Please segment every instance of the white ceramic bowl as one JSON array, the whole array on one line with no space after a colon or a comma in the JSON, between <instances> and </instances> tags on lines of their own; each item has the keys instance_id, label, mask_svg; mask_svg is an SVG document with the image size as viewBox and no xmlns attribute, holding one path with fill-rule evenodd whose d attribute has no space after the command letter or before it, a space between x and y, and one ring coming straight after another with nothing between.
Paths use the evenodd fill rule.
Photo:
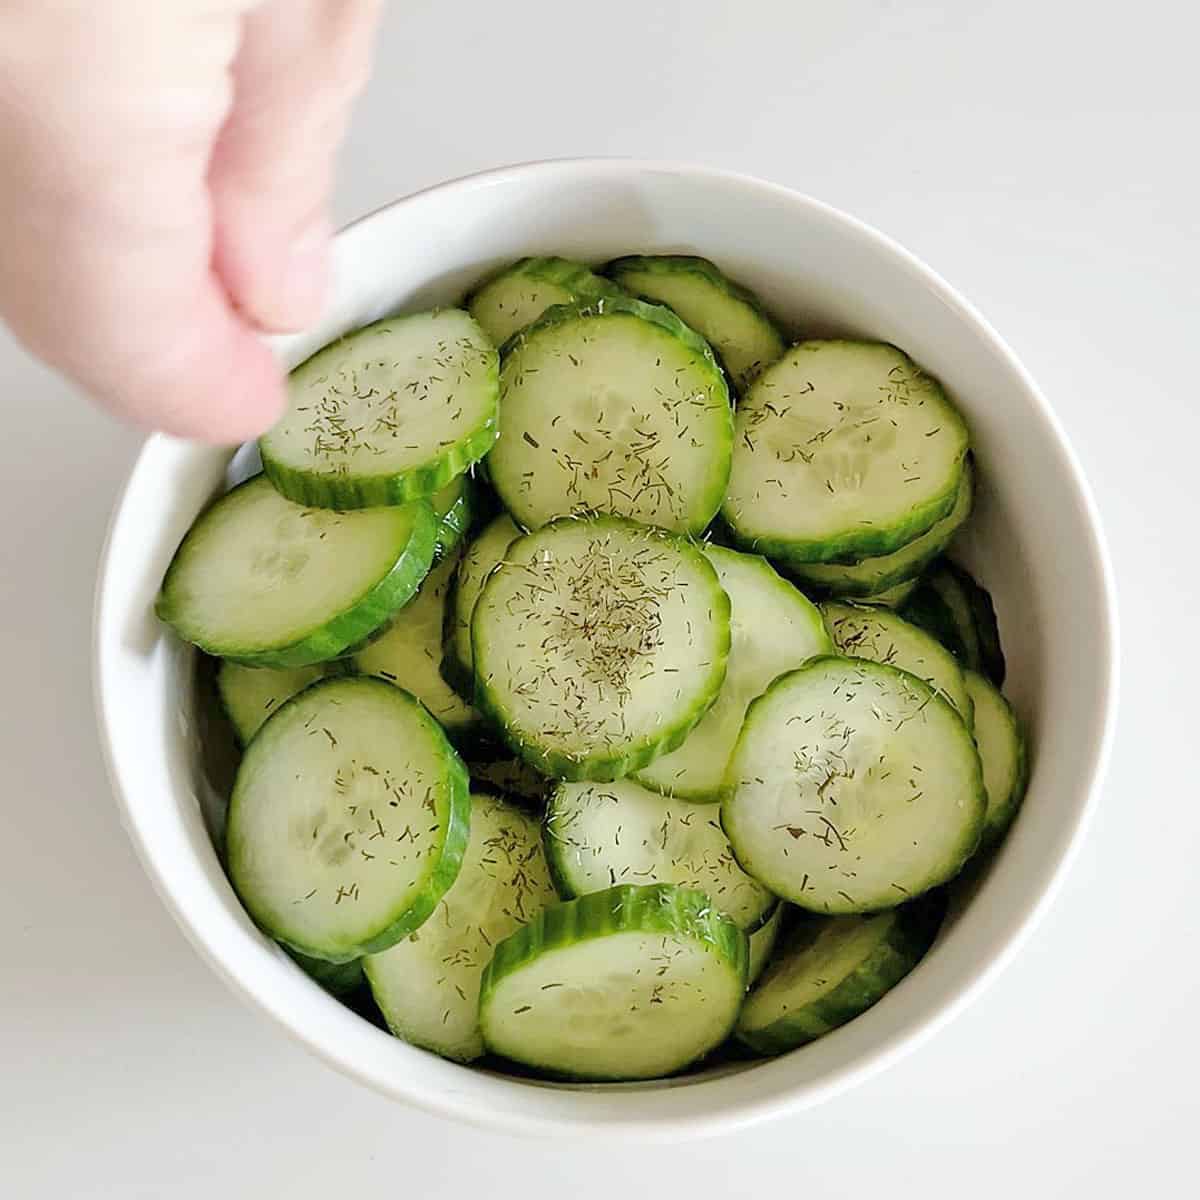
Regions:
<instances>
[{"instance_id":1,"label":"white ceramic bowl","mask_svg":"<svg viewBox=\"0 0 1200 1200\"><path fill-rule=\"evenodd\" d=\"M528 253L557 253L596 262L627 252L695 252L713 259L801 332L841 331L895 342L942 380L967 415L980 462L980 496L965 553L995 595L1010 667L1009 693L1032 733L1033 772L1024 809L974 899L952 918L923 964L869 1012L813 1045L766 1063L648 1084L588 1088L535 1083L454 1065L388 1036L323 993L250 923L223 874L202 817L206 786L198 766L190 655L164 633L151 612L156 589L174 549L199 510L222 487L231 454L158 436L149 438L117 506L99 575L95 635L97 704L111 775L128 831L158 892L195 945L229 984L329 1063L389 1095L441 1114L512 1131L666 1137L713 1133L814 1104L885 1066L948 1021L1006 964L1052 896L1078 841L1106 758L1115 706L1115 614L1112 582L1093 503L1066 438L1048 403L1002 341L950 287L896 244L842 213L776 185L703 168L649 162L579 160L515 166L451 182L397 202L350 227L337 239L335 295L319 327L277 343L287 367L335 337L392 311L458 302L466 286L504 262Z\"/></svg>"}]
</instances>

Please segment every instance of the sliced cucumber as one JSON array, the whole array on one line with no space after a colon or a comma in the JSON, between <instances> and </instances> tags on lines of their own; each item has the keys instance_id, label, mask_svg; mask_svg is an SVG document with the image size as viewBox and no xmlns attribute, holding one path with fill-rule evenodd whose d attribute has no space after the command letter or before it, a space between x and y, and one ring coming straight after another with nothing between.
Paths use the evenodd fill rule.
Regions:
<instances>
[{"instance_id":1,"label":"sliced cucumber","mask_svg":"<svg viewBox=\"0 0 1200 1200\"><path fill-rule=\"evenodd\" d=\"M1006 662L1002 647L994 605L990 593L976 582L972 576L961 567L950 564L958 573L971 606L979 647L979 669L998 688L1002 687L1006 676Z\"/></svg>"},{"instance_id":2,"label":"sliced cucumber","mask_svg":"<svg viewBox=\"0 0 1200 1200\"><path fill-rule=\"evenodd\" d=\"M731 603L731 645L725 681L717 699L680 748L658 758L637 773L638 781L659 791L694 801L718 801L728 762L749 705L777 675L798 666L814 655L831 653L833 647L819 611L762 558L710 545L703 547Z\"/></svg>"},{"instance_id":3,"label":"sliced cucumber","mask_svg":"<svg viewBox=\"0 0 1200 1200\"><path fill-rule=\"evenodd\" d=\"M658 885L618 887L545 908L534 920L499 944L482 981L480 1015L485 1045L499 1055L561 1077L598 1080L633 1080L668 1075L683 1069L716 1047L733 1027L745 987L748 951L745 934L717 912L703 893Z\"/></svg>"},{"instance_id":4,"label":"sliced cucumber","mask_svg":"<svg viewBox=\"0 0 1200 1200\"><path fill-rule=\"evenodd\" d=\"M462 543L475 515L475 486L470 474L462 474L428 498L438 524L434 562L438 562L458 549Z\"/></svg>"},{"instance_id":5,"label":"sliced cucumber","mask_svg":"<svg viewBox=\"0 0 1200 1200\"><path fill-rule=\"evenodd\" d=\"M733 421L726 382L707 344L668 310L621 296L553 308L506 346L500 381L505 424L487 462L491 481L516 522L533 529L563 515L598 512L621 515L679 532L700 533L717 513L728 480Z\"/></svg>"},{"instance_id":6,"label":"sliced cucumber","mask_svg":"<svg viewBox=\"0 0 1200 1200\"><path fill-rule=\"evenodd\" d=\"M327 674L323 665L293 668L252 668L224 659L217 669L216 682L222 705L241 744L246 745L265 721L277 708L297 693Z\"/></svg>"},{"instance_id":7,"label":"sliced cucumber","mask_svg":"<svg viewBox=\"0 0 1200 1200\"><path fill-rule=\"evenodd\" d=\"M428 921L392 948L365 959L365 971L374 997L391 1030L402 1038L454 1060L467 1062L484 1053L479 1026L480 981L495 946L557 898L544 857L537 820L490 795L477 793L472 796L470 837L459 875Z\"/></svg>"},{"instance_id":8,"label":"sliced cucumber","mask_svg":"<svg viewBox=\"0 0 1200 1200\"><path fill-rule=\"evenodd\" d=\"M461 310L445 309L378 321L324 348L290 373L288 411L259 442L265 472L281 493L296 502L345 509L395 504L432 495L485 455L497 437L498 355L477 323Z\"/></svg>"},{"instance_id":9,"label":"sliced cucumber","mask_svg":"<svg viewBox=\"0 0 1200 1200\"><path fill-rule=\"evenodd\" d=\"M986 807L979 758L969 733L953 707L920 679L896 668L860 659L820 658L780 678L750 708L730 764L722 805L722 823L743 868L777 894L803 908L824 913L866 912L892 907L953 877L978 846Z\"/></svg>"},{"instance_id":10,"label":"sliced cucumber","mask_svg":"<svg viewBox=\"0 0 1200 1200\"><path fill-rule=\"evenodd\" d=\"M981 761L987 804L982 841L989 844L999 841L1014 818L1022 800L1027 776L1027 762L1025 740L1012 708L994 685L982 675L968 669L965 673L967 687L973 699L975 714L974 734Z\"/></svg>"},{"instance_id":11,"label":"sliced cucumber","mask_svg":"<svg viewBox=\"0 0 1200 1200\"><path fill-rule=\"evenodd\" d=\"M560 783L548 801L545 820L546 850L555 881L564 897L572 898L619 884L669 883L705 892L716 907L740 927L750 932L760 927L777 903L774 895L740 869L713 808L668 798L627 779L606 783Z\"/></svg>"},{"instance_id":12,"label":"sliced cucumber","mask_svg":"<svg viewBox=\"0 0 1200 1200\"><path fill-rule=\"evenodd\" d=\"M978 669L980 662L979 642L971 606L956 576L946 568L946 560L940 560L924 575L904 609L905 618L925 629L965 664L973 669Z\"/></svg>"},{"instance_id":13,"label":"sliced cucumber","mask_svg":"<svg viewBox=\"0 0 1200 1200\"><path fill-rule=\"evenodd\" d=\"M437 724L409 694L379 681L365 678L334 678L311 686L280 708L251 742L239 768L228 812L227 855L230 878L252 918L278 941L309 956L339 963L385 949L421 925L456 877L467 839L469 812L468 773Z\"/></svg>"},{"instance_id":14,"label":"sliced cucumber","mask_svg":"<svg viewBox=\"0 0 1200 1200\"><path fill-rule=\"evenodd\" d=\"M748 938L748 984L752 984L758 979L770 960L777 942L785 911L785 905L781 902L776 904L770 916L762 926L751 933Z\"/></svg>"},{"instance_id":15,"label":"sliced cucumber","mask_svg":"<svg viewBox=\"0 0 1200 1200\"><path fill-rule=\"evenodd\" d=\"M350 514L301 507L280 496L265 477L258 475L223 495L195 521L169 565L156 606L157 615L183 638L216 656L255 666L300 667L335 658L382 626L414 593L431 564L437 528L431 509L425 502Z\"/></svg>"},{"instance_id":16,"label":"sliced cucumber","mask_svg":"<svg viewBox=\"0 0 1200 1200\"><path fill-rule=\"evenodd\" d=\"M895 609L902 605L912 593L917 585L917 580L913 579L897 584L882 591L858 598L856 602L860 604Z\"/></svg>"},{"instance_id":17,"label":"sliced cucumber","mask_svg":"<svg viewBox=\"0 0 1200 1200\"><path fill-rule=\"evenodd\" d=\"M736 1037L762 1054L780 1054L822 1036L868 1010L915 967L933 943L945 912L941 897L936 894L899 908L870 916L802 917L774 956L771 965L747 998L737 1022Z\"/></svg>"},{"instance_id":18,"label":"sliced cucumber","mask_svg":"<svg viewBox=\"0 0 1200 1200\"><path fill-rule=\"evenodd\" d=\"M473 656L471 646L470 624L475 605L489 574L500 561L508 547L522 532L505 512L491 521L466 549L455 574L447 609L442 670L444 677L464 695L471 695L474 685Z\"/></svg>"},{"instance_id":19,"label":"sliced cucumber","mask_svg":"<svg viewBox=\"0 0 1200 1200\"><path fill-rule=\"evenodd\" d=\"M514 334L533 322L552 306L619 293L615 285L579 263L556 257L522 258L488 281L469 297L467 306L472 316L497 346L501 346Z\"/></svg>"},{"instance_id":20,"label":"sliced cucumber","mask_svg":"<svg viewBox=\"0 0 1200 1200\"><path fill-rule=\"evenodd\" d=\"M896 552L950 513L959 489L967 446L967 428L937 382L892 345L847 341L807 341L796 346L763 373L744 396L737 411L731 476L722 512L735 535L745 546L791 563L844 562Z\"/></svg>"},{"instance_id":21,"label":"sliced cucumber","mask_svg":"<svg viewBox=\"0 0 1200 1200\"><path fill-rule=\"evenodd\" d=\"M463 700L441 675L442 635L451 581L458 560L453 554L430 571L417 594L394 618L386 632L354 655L354 666L360 672L383 679L413 694L453 737L459 737L476 729L480 720L478 712Z\"/></svg>"},{"instance_id":22,"label":"sliced cucumber","mask_svg":"<svg viewBox=\"0 0 1200 1200\"><path fill-rule=\"evenodd\" d=\"M864 659L897 667L920 678L951 703L967 725L971 726L973 709L971 697L958 662L934 637L889 610L827 601L821 606L825 621L838 653L848 657Z\"/></svg>"},{"instance_id":23,"label":"sliced cucumber","mask_svg":"<svg viewBox=\"0 0 1200 1200\"><path fill-rule=\"evenodd\" d=\"M788 564L786 569L804 585L831 594L873 601L880 595L915 586L915 580L930 562L942 552L970 515L974 494L974 475L969 458L966 463L954 506L949 513L926 532L891 554L867 558L848 564L824 563Z\"/></svg>"},{"instance_id":24,"label":"sliced cucumber","mask_svg":"<svg viewBox=\"0 0 1200 1200\"><path fill-rule=\"evenodd\" d=\"M987 676L998 687L1002 686L1006 668L993 604L990 596L966 570L943 558L928 571L905 606L904 616L926 629L956 655L966 666Z\"/></svg>"},{"instance_id":25,"label":"sliced cucumber","mask_svg":"<svg viewBox=\"0 0 1200 1200\"><path fill-rule=\"evenodd\" d=\"M355 958L347 962L335 963L307 956L284 945L283 949L310 978L325 990L335 997L343 997L353 992L364 983L364 958Z\"/></svg>"},{"instance_id":26,"label":"sliced cucumber","mask_svg":"<svg viewBox=\"0 0 1200 1200\"><path fill-rule=\"evenodd\" d=\"M787 342L753 293L730 280L710 261L695 256L666 255L662 256L629 256L612 261L605 270L622 288L650 302L666 305L710 343L729 375L735 390L741 394L759 373L783 354Z\"/></svg>"},{"instance_id":27,"label":"sliced cucumber","mask_svg":"<svg viewBox=\"0 0 1200 1200\"><path fill-rule=\"evenodd\" d=\"M553 787L553 783L518 758L473 760L468 763L473 785L483 790L493 790L527 808L541 810Z\"/></svg>"},{"instance_id":28,"label":"sliced cucumber","mask_svg":"<svg viewBox=\"0 0 1200 1200\"><path fill-rule=\"evenodd\" d=\"M473 612L472 631L477 707L494 720L515 752L545 774L568 779L611 779L627 775L680 743L713 703L724 679L729 645L729 602L710 563L695 545L661 531L613 517L560 520L513 543L487 581Z\"/></svg>"}]
</instances>

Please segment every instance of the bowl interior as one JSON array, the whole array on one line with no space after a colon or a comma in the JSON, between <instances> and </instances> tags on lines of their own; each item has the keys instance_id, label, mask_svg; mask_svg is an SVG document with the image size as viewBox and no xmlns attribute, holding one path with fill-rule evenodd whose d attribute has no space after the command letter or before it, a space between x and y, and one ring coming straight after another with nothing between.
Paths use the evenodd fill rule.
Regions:
<instances>
[{"instance_id":1,"label":"bowl interior","mask_svg":"<svg viewBox=\"0 0 1200 1200\"><path fill-rule=\"evenodd\" d=\"M764 1064L731 1064L671 1081L595 1088L546 1084L459 1067L391 1038L324 994L250 923L224 877L209 833L221 803L198 754L204 715L193 699L194 657L164 634L151 612L157 586L175 548L199 509L226 485L231 453L154 436L147 444L118 506L97 592L97 695L111 769L127 826L156 886L195 944L230 983L336 1066L395 1096L468 1120L526 1131L614 1128L641 1135L671 1136L740 1124L777 1110L815 1102L878 1067L950 1016L1002 963L1047 900L1080 828L1107 743L1114 687L1111 585L1086 490L1055 420L1011 354L947 286L887 240L832 210L769 184L695 168L603 161L545 164L497 171L421 193L360 221L338 239L336 292L319 327L275 344L289 368L338 335L391 312L455 303L478 277L523 254L558 253L595 263L628 252L699 252L754 289L795 334L843 333L893 341L943 382L969 419L980 468L977 510L958 552L994 593L1009 668L1008 693L1030 733L1033 770L1026 802L1010 836L919 968L868 1013L810 1046Z\"/></svg>"}]
</instances>

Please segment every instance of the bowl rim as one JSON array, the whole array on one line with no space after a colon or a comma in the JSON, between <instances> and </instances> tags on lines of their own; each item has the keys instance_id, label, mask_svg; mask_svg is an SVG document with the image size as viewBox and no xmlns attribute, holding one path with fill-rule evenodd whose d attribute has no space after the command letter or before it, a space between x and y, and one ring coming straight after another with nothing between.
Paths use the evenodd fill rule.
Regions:
<instances>
[{"instance_id":1,"label":"bowl rim","mask_svg":"<svg viewBox=\"0 0 1200 1200\"><path fill-rule=\"evenodd\" d=\"M107 705L103 616L114 538L136 477L173 440L157 433L146 437L115 499L98 563L93 607L92 656L93 699L103 760L123 825L157 894L198 953L236 994L341 1073L436 1116L459 1120L485 1129L533 1135L602 1133L639 1140L668 1141L727 1132L821 1103L881 1071L916 1049L975 1000L1012 960L1052 904L1076 856L1095 809L1114 741L1119 680L1119 647L1117 594L1114 572L1093 492L1057 415L1018 357L976 308L927 265L893 239L859 219L799 191L747 174L689 162L631 157L568 157L527 161L465 174L418 190L381 205L344 226L336 237L350 242L380 214L434 196L547 177L658 173L734 186L814 212L892 261L954 311L1010 370L1045 425L1077 499L1100 586L1097 660L1103 691L1098 732L1094 729L1085 774L1079 781L1074 811L1065 823L1060 850L1040 890L1008 916L991 953L970 978L950 988L945 996L873 1049L813 1080L728 1104L714 1097L704 1112L647 1113L645 1104L636 1116L613 1115L612 1106L592 1112L586 1099L596 1092L552 1089L556 1094L585 1098L569 1111L522 1112L519 1105L486 1108L469 1090L422 1088L419 1071L401 1086L355 1061L241 977L199 927L175 889L139 817L139 802L126 785ZM718 1075L682 1090L711 1092L725 1080ZM498 1081L519 1087L526 1081L498 1076Z\"/></svg>"}]
</instances>

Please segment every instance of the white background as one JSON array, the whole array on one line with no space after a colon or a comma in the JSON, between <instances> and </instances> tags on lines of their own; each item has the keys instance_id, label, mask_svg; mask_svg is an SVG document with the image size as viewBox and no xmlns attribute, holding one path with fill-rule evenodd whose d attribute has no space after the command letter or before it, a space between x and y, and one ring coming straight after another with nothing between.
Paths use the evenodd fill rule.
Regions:
<instances>
[{"instance_id":1,"label":"white background","mask_svg":"<svg viewBox=\"0 0 1200 1200\"><path fill-rule=\"evenodd\" d=\"M606 0L602 3L402 1L390 8L374 82L359 110L344 158L337 209L344 220L436 180L508 161L577 154L627 154L692 159L769 177L842 207L896 236L975 301L1017 350L1056 406L1096 489L1118 571L1123 623L1123 703L1116 753L1097 819L1057 905L1012 967L966 1015L891 1072L812 1112L732 1138L675 1148L583 1148L487 1136L412 1113L332 1073L235 1000L195 956L152 894L127 844L101 771L90 704L90 590L107 512L139 440L96 415L0 334L0 664L0 798L0 1196L14 1200L242 1196L606 1197L764 1195L1006 1198L1193 1194L1200 1040L1200 793L1196 779L1200 496L1200 91L1194 54L1200 23L1181 0L1120 5L1068 0L837 0Z\"/></svg>"}]
</instances>

